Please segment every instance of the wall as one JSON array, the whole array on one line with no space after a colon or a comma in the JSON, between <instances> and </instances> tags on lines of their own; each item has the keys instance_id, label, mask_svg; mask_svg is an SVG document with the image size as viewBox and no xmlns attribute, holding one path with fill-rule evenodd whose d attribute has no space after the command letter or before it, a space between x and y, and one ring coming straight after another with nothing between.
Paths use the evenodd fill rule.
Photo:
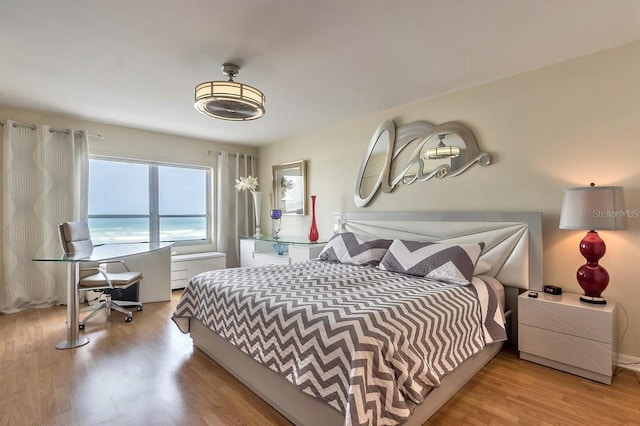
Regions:
<instances>
[{"instance_id":1,"label":"wall","mask_svg":"<svg viewBox=\"0 0 640 426\"><path fill-rule=\"evenodd\" d=\"M563 187L588 185L624 185L627 208L640 210L640 41L520 75L377 113L334 127L313 132L260 149L260 182L271 182L271 165L303 159L308 160L308 193L317 195L317 216L321 238L329 238L333 232L332 212L357 210L352 200L357 173L373 132L383 120L393 118L397 125L423 119L434 124L455 120L469 126L475 134L482 150L492 153L494 161L489 167L475 166L460 176L399 187L392 194L380 194L365 208L378 211L431 211L452 210L543 211L544 267L544 282L561 286L567 291L582 292L575 279L575 271L584 261L577 248L584 231L558 230ZM601 262L609 271L612 280L604 294L608 299L619 301L627 312L629 326L621 347L621 353L640 358L640 286L640 219L629 219L629 231L599 233L607 243L607 254ZM284 217L282 235L307 235L311 217ZM269 225L267 211L263 209L262 223ZM627 323L622 313L620 328Z\"/></svg>"},{"instance_id":2,"label":"wall","mask_svg":"<svg viewBox=\"0 0 640 426\"><path fill-rule=\"evenodd\" d=\"M257 151L254 147L234 145L141 130L70 118L52 114L4 107L0 107L0 121L5 122L9 119L23 123L32 124L47 124L55 128L64 129L86 130L91 134L100 134L104 138L89 137L89 154L116 157L126 159L134 159L211 167L216 164L216 155L208 155L207 151L216 152L222 150L233 152L241 152L256 155ZM173 248L176 252L185 253L199 251L215 250L214 245ZM0 197L0 211L2 211L2 197ZM0 150L0 161L2 161L2 150Z\"/></svg>"}]
</instances>

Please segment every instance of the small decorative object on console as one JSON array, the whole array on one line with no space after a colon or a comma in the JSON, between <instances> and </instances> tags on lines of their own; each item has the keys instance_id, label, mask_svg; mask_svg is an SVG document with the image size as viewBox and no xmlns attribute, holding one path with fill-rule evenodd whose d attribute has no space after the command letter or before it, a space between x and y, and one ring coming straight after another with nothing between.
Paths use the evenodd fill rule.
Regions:
<instances>
[{"instance_id":1,"label":"small decorative object on console","mask_svg":"<svg viewBox=\"0 0 640 426\"><path fill-rule=\"evenodd\" d=\"M558 295L562 294L562 288L557 286L549 285L545 285L543 289L544 292L550 294Z\"/></svg>"},{"instance_id":2,"label":"small decorative object on console","mask_svg":"<svg viewBox=\"0 0 640 426\"><path fill-rule=\"evenodd\" d=\"M278 233L281 231L282 227L282 221L281 223L282 211L279 209L272 209L270 212L270 216L272 219L272 225L274 238L277 240L279 238Z\"/></svg>"},{"instance_id":3,"label":"small decorative object on console","mask_svg":"<svg viewBox=\"0 0 640 426\"><path fill-rule=\"evenodd\" d=\"M272 246L277 254L281 256L285 253L287 252L289 244L280 242L276 242L276 243L272 245Z\"/></svg>"}]
</instances>

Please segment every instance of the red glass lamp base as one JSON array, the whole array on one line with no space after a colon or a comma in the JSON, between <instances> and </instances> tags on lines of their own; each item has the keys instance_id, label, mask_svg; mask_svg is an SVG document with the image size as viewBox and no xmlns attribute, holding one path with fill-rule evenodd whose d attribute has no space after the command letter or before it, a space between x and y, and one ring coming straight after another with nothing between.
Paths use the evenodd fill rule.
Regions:
<instances>
[{"instance_id":1,"label":"red glass lamp base","mask_svg":"<svg viewBox=\"0 0 640 426\"><path fill-rule=\"evenodd\" d=\"M609 282L609 275L605 268L598 264L598 260L602 258L606 251L606 246L603 240L599 236L596 231L589 231L580 244L580 251L587 261L587 263L581 266L577 272L577 279L584 292L584 296L579 299L585 303L606 304L606 300L601 297L601 293L605 290Z\"/></svg>"}]
</instances>

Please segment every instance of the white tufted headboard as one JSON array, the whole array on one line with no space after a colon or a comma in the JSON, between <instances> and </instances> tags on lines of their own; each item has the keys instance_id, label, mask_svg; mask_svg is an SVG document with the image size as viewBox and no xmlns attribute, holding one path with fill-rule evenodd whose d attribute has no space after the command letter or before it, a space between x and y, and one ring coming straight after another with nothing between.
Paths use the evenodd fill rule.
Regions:
<instances>
[{"instance_id":1,"label":"white tufted headboard","mask_svg":"<svg viewBox=\"0 0 640 426\"><path fill-rule=\"evenodd\" d=\"M350 231L359 234L387 238L426 241L443 241L459 243L484 242L485 246L481 258L493 267L487 274L496 277L504 286L542 291L542 214L534 212L385 212L344 212L334 214L335 221L334 230L338 232Z\"/></svg>"}]
</instances>

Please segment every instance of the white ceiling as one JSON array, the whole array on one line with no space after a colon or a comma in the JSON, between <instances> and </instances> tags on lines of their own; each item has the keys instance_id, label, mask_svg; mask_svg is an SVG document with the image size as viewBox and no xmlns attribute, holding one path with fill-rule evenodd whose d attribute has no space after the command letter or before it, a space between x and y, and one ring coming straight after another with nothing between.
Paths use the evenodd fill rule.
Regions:
<instances>
[{"instance_id":1,"label":"white ceiling","mask_svg":"<svg viewBox=\"0 0 640 426\"><path fill-rule=\"evenodd\" d=\"M640 0L89 0L1 0L0 5L0 105L47 111L77 118L225 142L262 145L425 98L509 76L640 39ZM193 107L193 87L203 81L224 79L220 66L229 60L242 66L237 80L257 87L266 94L266 116L253 122L226 122L199 114Z\"/></svg>"}]
</instances>

